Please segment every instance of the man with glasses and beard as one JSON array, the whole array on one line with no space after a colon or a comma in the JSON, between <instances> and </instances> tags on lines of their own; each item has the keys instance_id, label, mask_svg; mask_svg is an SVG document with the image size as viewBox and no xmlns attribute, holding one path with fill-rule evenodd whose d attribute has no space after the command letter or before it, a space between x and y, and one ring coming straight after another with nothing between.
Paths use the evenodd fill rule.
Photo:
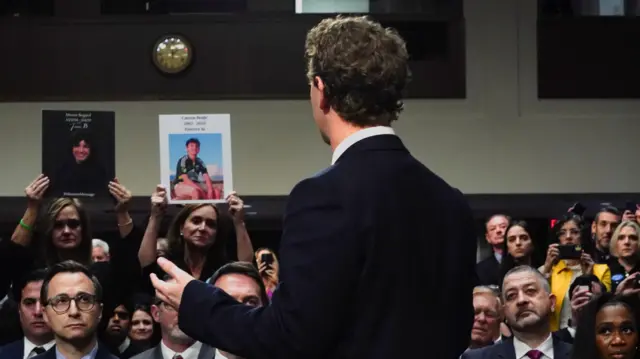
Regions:
<instances>
[{"instance_id":1,"label":"man with glasses and beard","mask_svg":"<svg viewBox=\"0 0 640 359\"><path fill-rule=\"evenodd\" d=\"M152 306L151 310L153 318L160 326L162 340L159 345L135 356L131 359L211 359L215 358L216 349L198 342L187 335L178 327L178 313L177 309L166 303L156 299L156 303ZM171 283L171 278L167 280Z\"/></svg>"},{"instance_id":2,"label":"man with glasses and beard","mask_svg":"<svg viewBox=\"0 0 640 359\"><path fill-rule=\"evenodd\" d=\"M572 346L552 336L550 329L551 314L555 307L555 297L552 293L548 281L535 269L528 266L519 266L510 270L504 277L502 288L502 294L504 305L504 314L513 334L512 338L503 340L495 345L468 351L462 355L461 359L491 359L495 358L512 359L570 359Z\"/></svg>"},{"instance_id":3,"label":"man with glasses and beard","mask_svg":"<svg viewBox=\"0 0 640 359\"><path fill-rule=\"evenodd\" d=\"M91 273L88 268L79 263L70 260L55 264L49 270L43 282L40 294L40 302L43 309L43 317L54 333L55 347L35 357L39 359L118 359L109 353L107 348L98 345L97 336L98 327L102 314L102 288L99 282Z\"/></svg>"}]
</instances>

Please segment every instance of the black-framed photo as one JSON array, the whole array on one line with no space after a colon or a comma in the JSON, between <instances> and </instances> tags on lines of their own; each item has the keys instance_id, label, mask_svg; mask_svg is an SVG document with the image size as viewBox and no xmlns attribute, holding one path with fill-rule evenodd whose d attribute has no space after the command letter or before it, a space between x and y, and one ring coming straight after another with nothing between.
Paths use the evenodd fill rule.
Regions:
<instances>
[{"instance_id":1,"label":"black-framed photo","mask_svg":"<svg viewBox=\"0 0 640 359\"><path fill-rule=\"evenodd\" d=\"M50 183L47 197L110 197L108 189L108 183L115 178L115 113L110 111L74 111L42 110L42 173L49 177Z\"/></svg>"}]
</instances>

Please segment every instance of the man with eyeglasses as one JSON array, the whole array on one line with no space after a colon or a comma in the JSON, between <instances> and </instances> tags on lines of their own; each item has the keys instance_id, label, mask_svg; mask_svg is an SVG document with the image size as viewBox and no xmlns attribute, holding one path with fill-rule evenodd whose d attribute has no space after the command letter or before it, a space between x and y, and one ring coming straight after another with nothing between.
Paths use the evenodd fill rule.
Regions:
<instances>
[{"instance_id":1,"label":"man with eyeglasses","mask_svg":"<svg viewBox=\"0 0 640 359\"><path fill-rule=\"evenodd\" d=\"M91 273L88 268L74 261L63 261L52 266L45 277L40 294L40 302L43 309L43 317L54 333L55 347L44 353L34 358L41 359L118 359L110 354L107 348L98 345L97 336L98 325L102 315L102 288L99 282Z\"/></svg>"}]
</instances>

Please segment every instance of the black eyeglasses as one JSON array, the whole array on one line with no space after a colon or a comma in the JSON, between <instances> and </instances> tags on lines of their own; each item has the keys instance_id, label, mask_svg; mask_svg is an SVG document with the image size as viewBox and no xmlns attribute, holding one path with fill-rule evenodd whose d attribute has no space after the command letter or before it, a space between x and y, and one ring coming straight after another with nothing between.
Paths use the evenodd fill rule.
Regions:
<instances>
[{"instance_id":1,"label":"black eyeglasses","mask_svg":"<svg viewBox=\"0 0 640 359\"><path fill-rule=\"evenodd\" d=\"M68 220L58 220L54 222L54 228L57 229L63 229L68 226L71 230L76 229L81 226L81 221L77 219L70 219Z\"/></svg>"},{"instance_id":2,"label":"black eyeglasses","mask_svg":"<svg viewBox=\"0 0 640 359\"><path fill-rule=\"evenodd\" d=\"M78 293L75 297L71 297L65 294L62 294L52 298L47 301L46 305L50 306L55 312L59 314L63 314L67 312L70 308L72 301L75 302L76 308L81 311L87 312L93 309L96 303L96 295L91 294L87 293Z\"/></svg>"}]
</instances>

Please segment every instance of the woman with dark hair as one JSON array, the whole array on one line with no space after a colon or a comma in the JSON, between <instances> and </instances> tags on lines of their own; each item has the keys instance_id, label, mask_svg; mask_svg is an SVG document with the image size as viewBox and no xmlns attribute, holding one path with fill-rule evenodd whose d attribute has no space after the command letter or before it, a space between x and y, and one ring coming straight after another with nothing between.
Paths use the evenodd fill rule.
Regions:
<instances>
[{"instance_id":1,"label":"woman with dark hair","mask_svg":"<svg viewBox=\"0 0 640 359\"><path fill-rule=\"evenodd\" d=\"M501 265L500 287L505 274L512 268L522 265L527 265L535 267L537 265L535 257L535 245L530 233L531 231L527 222L520 220L512 220L507 228L505 232L505 238L502 244L503 252L503 257Z\"/></svg>"},{"instance_id":2,"label":"woman with dark hair","mask_svg":"<svg viewBox=\"0 0 640 359\"><path fill-rule=\"evenodd\" d=\"M167 258L183 269L190 273L195 279L205 280L213 275L216 270L229 261L226 254L226 240L231 229L225 226L226 222L221 221L221 214L216 206L211 203L185 205L174 217L167 233L168 249ZM151 215L138 253L139 263L142 268L147 290L153 294L153 288L150 281L149 274L154 273L161 279L164 275L156 262L157 256L157 243L161 222L167 207L167 190L162 186L157 186L151 198L152 204ZM233 191L227 198L236 234L238 260L251 262L253 255L253 250L250 238L244 224L244 206L242 201Z\"/></svg>"},{"instance_id":3,"label":"woman with dark hair","mask_svg":"<svg viewBox=\"0 0 640 359\"><path fill-rule=\"evenodd\" d=\"M138 299L134 301L134 306L130 326L129 337L133 344L134 344L143 351L153 347L159 343L161 336L159 325L154 321L151 312L152 298L149 296L143 300Z\"/></svg>"},{"instance_id":4,"label":"woman with dark hair","mask_svg":"<svg viewBox=\"0 0 640 359\"><path fill-rule=\"evenodd\" d=\"M108 184L111 179L111 177L100 162L98 153L91 136L88 132L82 131L77 131L72 134L70 141L70 149L63 161L61 166L51 177L52 181L49 191L49 195L56 196L86 197L103 196L108 196Z\"/></svg>"},{"instance_id":5,"label":"woman with dark hair","mask_svg":"<svg viewBox=\"0 0 640 359\"><path fill-rule=\"evenodd\" d=\"M10 240L0 241L0 297L4 296L12 285L28 272L38 268L45 268L65 260L73 260L90 267L104 288L104 317L108 317L110 312L121 302L122 297L127 295L133 283L122 279L130 277L132 271L139 271L139 266L135 255L141 241L129 239L134 231L133 223L128 211L128 203L132 194L116 181L110 183L108 189L118 203L115 208L121 240L111 244L111 262L92 262L92 238L88 214L80 201L76 199L65 197L53 199L42 214L41 208L43 196L49 185L48 177L41 175L25 189L28 201L27 209L15 229Z\"/></svg>"},{"instance_id":6,"label":"woman with dark hair","mask_svg":"<svg viewBox=\"0 0 640 359\"><path fill-rule=\"evenodd\" d=\"M545 263L538 270L550 280L552 292L556 297L556 306L557 310L553 312L551 322L551 330L556 331L568 326L571 315L570 295L569 288L575 279L583 275L595 275L600 282L604 284L607 290L611 290L611 275L607 264L596 264L590 254L592 248L590 240L583 240L586 236L587 227L581 217L573 213L566 213L554 226L551 231L551 243L548 248ZM569 257L562 257L560 251L561 246L574 246L564 248L575 248L576 253Z\"/></svg>"},{"instance_id":7,"label":"woman with dark hair","mask_svg":"<svg viewBox=\"0 0 640 359\"><path fill-rule=\"evenodd\" d=\"M611 293L606 293L588 303L582 310L576 333L573 349L572 359L640 359L639 343L640 313L640 302L638 296L616 296Z\"/></svg>"}]
</instances>

